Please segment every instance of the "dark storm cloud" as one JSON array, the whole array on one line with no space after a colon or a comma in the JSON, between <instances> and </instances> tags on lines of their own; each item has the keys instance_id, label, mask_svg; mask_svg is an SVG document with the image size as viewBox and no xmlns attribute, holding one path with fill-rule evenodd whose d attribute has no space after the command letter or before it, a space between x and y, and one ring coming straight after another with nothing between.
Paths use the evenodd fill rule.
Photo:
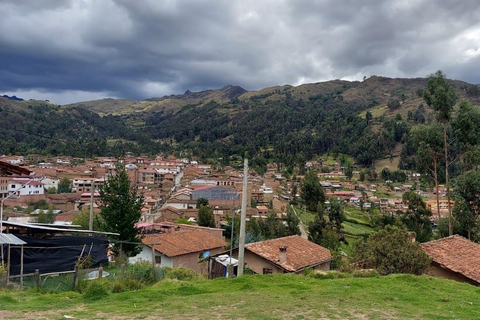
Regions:
<instances>
[{"instance_id":1,"label":"dark storm cloud","mask_svg":"<svg viewBox=\"0 0 480 320\"><path fill-rule=\"evenodd\" d=\"M0 93L15 92L51 96L52 101L65 102L105 96L126 97L140 99L154 96L223 87L228 84L236 84L252 90L268 86L320 81L338 78L357 79L374 74L395 77L410 77L425 76L441 68L450 77L480 84L479 75L474 72L480 67L480 9L476 1L300 1L158 1L152 0L132 1L128 0L16 1L0 1L0 11L4 13L0 23Z\"/></svg>"}]
</instances>

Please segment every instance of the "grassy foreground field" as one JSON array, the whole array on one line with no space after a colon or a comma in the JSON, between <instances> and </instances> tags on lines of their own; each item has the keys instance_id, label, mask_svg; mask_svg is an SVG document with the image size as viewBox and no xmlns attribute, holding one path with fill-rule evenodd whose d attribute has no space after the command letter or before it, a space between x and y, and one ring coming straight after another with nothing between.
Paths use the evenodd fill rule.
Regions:
<instances>
[{"instance_id":1,"label":"grassy foreground field","mask_svg":"<svg viewBox=\"0 0 480 320\"><path fill-rule=\"evenodd\" d=\"M369 278L315 279L311 277L290 275L256 276L246 276L236 279L224 279L192 281L162 281L152 287L134 292L113 293L93 301L86 300L80 293L39 294L33 291L0 291L0 319L190 319L367 319L480 319L480 289L474 286L447 280L422 276L400 275Z\"/></svg>"}]
</instances>

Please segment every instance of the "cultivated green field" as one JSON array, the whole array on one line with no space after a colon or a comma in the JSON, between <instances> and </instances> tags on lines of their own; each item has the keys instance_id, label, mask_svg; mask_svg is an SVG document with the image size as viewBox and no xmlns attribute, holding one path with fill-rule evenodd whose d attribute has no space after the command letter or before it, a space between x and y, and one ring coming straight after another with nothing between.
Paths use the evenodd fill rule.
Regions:
<instances>
[{"instance_id":1,"label":"cultivated green field","mask_svg":"<svg viewBox=\"0 0 480 320\"><path fill-rule=\"evenodd\" d=\"M274 276L246 276L236 279L227 279L184 281L163 280L152 287L134 292L113 293L96 299L87 299L79 293L42 294L32 291L0 291L0 319L202 319L480 319L480 289L471 285L426 276L398 275L369 278L316 279L312 277L289 275L276 275Z\"/></svg>"}]
</instances>

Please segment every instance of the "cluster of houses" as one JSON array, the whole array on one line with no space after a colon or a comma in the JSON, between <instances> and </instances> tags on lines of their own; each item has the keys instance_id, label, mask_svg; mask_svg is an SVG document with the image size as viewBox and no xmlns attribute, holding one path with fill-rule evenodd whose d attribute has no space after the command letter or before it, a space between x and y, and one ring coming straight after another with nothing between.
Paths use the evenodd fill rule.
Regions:
<instances>
[{"instance_id":1,"label":"cluster of houses","mask_svg":"<svg viewBox=\"0 0 480 320\"><path fill-rule=\"evenodd\" d=\"M126 168L131 181L145 197L141 218L137 225L142 236L142 252L129 260L153 260L159 266L190 268L199 273L208 274L210 278L235 274L239 249L228 251L222 227L227 219L240 209L243 190L241 173L234 168L226 167L220 173L210 166L186 159L135 157L126 157L120 164ZM40 162L32 160L33 155L29 157L0 157L0 199L7 210L3 233L15 234L21 237L40 235L43 239L48 235L53 238L67 234L74 237L76 232L86 232L69 228L76 213L93 206L98 211L98 189L107 179L118 164L118 160L113 158L103 158L87 160L64 157ZM245 266L258 274L289 273L301 273L308 269L329 270L332 256L329 250L313 243L300 236L290 236L276 239L247 244L245 248ZM423 244L423 248L433 259L433 274L476 284L480 283L480 273L476 273L475 266L480 259L478 245L458 236L455 236ZM337 165L332 172L319 174L327 199L339 199L350 205L366 208L377 206L385 212L406 211L407 205L401 199L402 193L413 188L408 184L395 187L391 194L398 197L375 197L379 185L349 182ZM280 219L284 217L288 201L300 195L291 194L292 185L270 165L264 177L258 177L252 171L247 190L247 217L262 218L273 212ZM30 205L43 199L55 209L57 227L32 225L27 223L31 217L13 209ZM198 218L197 202L199 198L207 199L215 216L215 229L177 222L186 220L195 223ZM445 214L449 203L442 199L438 201L427 201L427 206L436 214L438 205L440 214ZM72 193L51 193L52 188L58 189L59 182L66 177L70 180ZM21 242L13 243L12 263L21 260L18 253ZM89 244L80 242L82 255ZM107 256L99 256L98 261L104 261ZM106 250L105 242L97 245ZM17 265L12 272L20 272Z\"/></svg>"}]
</instances>

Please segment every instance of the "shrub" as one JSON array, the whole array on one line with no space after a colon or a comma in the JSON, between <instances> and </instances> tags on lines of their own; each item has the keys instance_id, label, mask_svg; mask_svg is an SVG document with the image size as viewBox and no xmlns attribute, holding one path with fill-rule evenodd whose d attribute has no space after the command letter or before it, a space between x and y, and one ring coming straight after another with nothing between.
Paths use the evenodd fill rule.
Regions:
<instances>
[{"instance_id":1,"label":"shrub","mask_svg":"<svg viewBox=\"0 0 480 320\"><path fill-rule=\"evenodd\" d=\"M315 271L308 276L310 276L316 279L338 279L351 277L351 275L347 273L335 271L323 272L315 272Z\"/></svg>"},{"instance_id":2,"label":"shrub","mask_svg":"<svg viewBox=\"0 0 480 320\"><path fill-rule=\"evenodd\" d=\"M5 269L4 267L0 265L0 286L4 284L5 280L4 278L5 274Z\"/></svg>"},{"instance_id":3,"label":"shrub","mask_svg":"<svg viewBox=\"0 0 480 320\"><path fill-rule=\"evenodd\" d=\"M120 293L125 291L126 289L126 287L124 281L126 279L118 279L114 281L112 285L112 293Z\"/></svg>"},{"instance_id":4,"label":"shrub","mask_svg":"<svg viewBox=\"0 0 480 320\"><path fill-rule=\"evenodd\" d=\"M97 300L109 295L111 291L111 283L104 279L95 279L97 280L92 280L87 282L86 288L83 294L84 299L90 301L92 301Z\"/></svg>"},{"instance_id":5,"label":"shrub","mask_svg":"<svg viewBox=\"0 0 480 320\"><path fill-rule=\"evenodd\" d=\"M191 280L196 279L197 275L193 270L185 268L170 268L166 267L165 269L164 267L166 278L172 279L183 280Z\"/></svg>"},{"instance_id":6,"label":"shrub","mask_svg":"<svg viewBox=\"0 0 480 320\"><path fill-rule=\"evenodd\" d=\"M426 271L430 264L430 259L421 248L418 242L413 242L408 232L395 226L386 226L386 228L370 236L366 242L358 241L355 247L355 253L356 261L361 262L365 268L375 268L380 274L385 275L393 273L409 273L419 275Z\"/></svg>"},{"instance_id":7,"label":"shrub","mask_svg":"<svg viewBox=\"0 0 480 320\"><path fill-rule=\"evenodd\" d=\"M151 283L155 282L152 265L149 261L141 260L129 265L128 265L125 271L125 277L129 279L137 280L141 282L147 283Z\"/></svg>"},{"instance_id":8,"label":"shrub","mask_svg":"<svg viewBox=\"0 0 480 320\"><path fill-rule=\"evenodd\" d=\"M132 291L136 291L145 288L145 283L136 279L126 278L122 278L114 281L112 285L112 292L114 293L118 293L123 292L127 290Z\"/></svg>"},{"instance_id":9,"label":"shrub","mask_svg":"<svg viewBox=\"0 0 480 320\"><path fill-rule=\"evenodd\" d=\"M357 269L352 272L352 276L355 277L375 277L379 276L379 274L377 270L373 269Z\"/></svg>"}]
</instances>

